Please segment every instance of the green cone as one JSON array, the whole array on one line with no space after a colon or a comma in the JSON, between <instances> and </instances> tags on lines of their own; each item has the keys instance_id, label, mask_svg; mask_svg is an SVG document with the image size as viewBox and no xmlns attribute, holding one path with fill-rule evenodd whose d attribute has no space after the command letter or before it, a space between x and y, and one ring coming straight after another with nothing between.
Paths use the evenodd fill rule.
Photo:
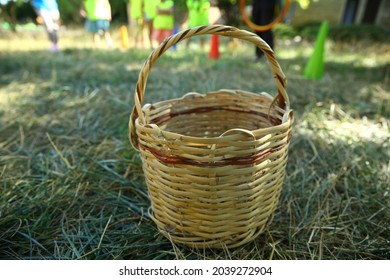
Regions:
<instances>
[{"instance_id":1,"label":"green cone","mask_svg":"<svg viewBox=\"0 0 390 280\"><path fill-rule=\"evenodd\" d=\"M304 77L311 79L321 79L323 75L324 69L324 53L325 43L329 27L328 21L324 21L321 25L314 47L314 50L304 70Z\"/></svg>"}]
</instances>

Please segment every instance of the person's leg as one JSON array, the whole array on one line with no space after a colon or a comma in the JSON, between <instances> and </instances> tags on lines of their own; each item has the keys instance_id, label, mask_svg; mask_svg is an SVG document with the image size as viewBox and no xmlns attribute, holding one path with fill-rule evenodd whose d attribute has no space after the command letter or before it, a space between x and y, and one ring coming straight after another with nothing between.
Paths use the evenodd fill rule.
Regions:
<instances>
[{"instance_id":1,"label":"person's leg","mask_svg":"<svg viewBox=\"0 0 390 280\"><path fill-rule=\"evenodd\" d=\"M272 22L274 17L275 7L276 0L257 0L254 6L252 13L252 19L255 24L262 26L266 25ZM258 31L254 32L260 37L273 49L274 47L274 39L272 29L262 32ZM257 59L263 56L263 52L258 48L256 46L255 53Z\"/></svg>"},{"instance_id":2,"label":"person's leg","mask_svg":"<svg viewBox=\"0 0 390 280\"><path fill-rule=\"evenodd\" d=\"M111 36L109 31L105 31L104 35L107 45L109 48L113 48L113 44Z\"/></svg>"},{"instance_id":3,"label":"person's leg","mask_svg":"<svg viewBox=\"0 0 390 280\"><path fill-rule=\"evenodd\" d=\"M264 1L263 7L262 8L260 12L261 14L260 21L260 25L266 25L272 22L274 18L275 8L275 0L271 1ZM273 49L274 45L274 39L272 29L260 33L261 38Z\"/></svg>"},{"instance_id":4,"label":"person's leg","mask_svg":"<svg viewBox=\"0 0 390 280\"><path fill-rule=\"evenodd\" d=\"M59 20L60 16L58 11L52 11L52 12L45 10L37 10L36 12L38 16L40 16L42 19L47 33L50 41L52 43L51 50L55 51L58 50L58 40Z\"/></svg>"},{"instance_id":5,"label":"person's leg","mask_svg":"<svg viewBox=\"0 0 390 280\"><path fill-rule=\"evenodd\" d=\"M136 47L143 48L144 46L144 40L143 36L144 30L144 26L143 19L136 19L134 20L135 30L134 32L135 36L135 45Z\"/></svg>"},{"instance_id":6,"label":"person's leg","mask_svg":"<svg viewBox=\"0 0 390 280\"><path fill-rule=\"evenodd\" d=\"M151 50L152 48L153 50L153 39L152 34L153 36L153 21L152 19L148 19L146 22L147 29L149 42Z\"/></svg>"},{"instance_id":7,"label":"person's leg","mask_svg":"<svg viewBox=\"0 0 390 280\"><path fill-rule=\"evenodd\" d=\"M94 32L93 35L93 40L95 47L98 47L100 43L100 36L98 32Z\"/></svg>"},{"instance_id":8,"label":"person's leg","mask_svg":"<svg viewBox=\"0 0 390 280\"><path fill-rule=\"evenodd\" d=\"M203 35L199 38L199 42L201 50L204 50L205 48L205 42L206 38L202 36L205 36Z\"/></svg>"},{"instance_id":9,"label":"person's leg","mask_svg":"<svg viewBox=\"0 0 390 280\"><path fill-rule=\"evenodd\" d=\"M112 48L113 46L112 37L111 39L110 30L110 21L108 20L99 20L99 27L100 33L104 36L106 43L109 48Z\"/></svg>"}]
</instances>

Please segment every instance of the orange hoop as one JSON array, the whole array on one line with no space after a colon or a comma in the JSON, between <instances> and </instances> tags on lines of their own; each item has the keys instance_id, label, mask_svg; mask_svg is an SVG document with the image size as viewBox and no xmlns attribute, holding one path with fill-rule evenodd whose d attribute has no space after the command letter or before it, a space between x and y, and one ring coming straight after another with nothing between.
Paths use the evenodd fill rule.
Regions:
<instances>
[{"instance_id":1,"label":"orange hoop","mask_svg":"<svg viewBox=\"0 0 390 280\"><path fill-rule=\"evenodd\" d=\"M240 0L240 7L241 15L246 25L248 25L252 30L257 31L264 32L262 31L267 31L273 28L274 25L282 20L283 16L286 14L289 9L291 4L291 0L287 0L287 1L279 15L271 22L269 24L260 26L261 25L257 25L250 20L247 16L245 12L245 0Z\"/></svg>"}]
</instances>

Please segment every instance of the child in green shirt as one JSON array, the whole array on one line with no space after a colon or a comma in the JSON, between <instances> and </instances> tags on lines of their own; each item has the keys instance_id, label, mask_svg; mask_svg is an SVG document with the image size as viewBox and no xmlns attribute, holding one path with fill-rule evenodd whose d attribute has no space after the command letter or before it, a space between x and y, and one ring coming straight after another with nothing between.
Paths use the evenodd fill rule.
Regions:
<instances>
[{"instance_id":1,"label":"child in green shirt","mask_svg":"<svg viewBox=\"0 0 390 280\"><path fill-rule=\"evenodd\" d=\"M189 19L189 28L192 28L198 26L204 25L208 25L209 23L209 17L210 1L208 0L187 0L186 3L189 13L188 17Z\"/></svg>"},{"instance_id":2,"label":"child in green shirt","mask_svg":"<svg viewBox=\"0 0 390 280\"><path fill-rule=\"evenodd\" d=\"M188 17L189 21L189 23L188 27L191 28L198 26L207 25L209 25L209 17L210 1L208 0L187 0L186 3L189 13ZM205 38L204 36L200 36L199 39L200 43L200 47L203 49L204 48ZM187 46L189 45L190 41L189 39L187 42Z\"/></svg>"},{"instance_id":3,"label":"child in green shirt","mask_svg":"<svg viewBox=\"0 0 390 280\"><path fill-rule=\"evenodd\" d=\"M154 17L153 26L153 39L155 39L159 44L167 37L171 35L172 35L174 26L174 17L173 13L174 3L172 0L159 0L158 4L157 5L157 13L155 19Z\"/></svg>"},{"instance_id":4,"label":"child in green shirt","mask_svg":"<svg viewBox=\"0 0 390 280\"><path fill-rule=\"evenodd\" d=\"M157 14L157 6L158 0L143 0L144 2L144 22L148 30L148 36L150 44L150 47L153 48L152 36L153 34L153 21Z\"/></svg>"},{"instance_id":5,"label":"child in green shirt","mask_svg":"<svg viewBox=\"0 0 390 280\"><path fill-rule=\"evenodd\" d=\"M144 25L143 10L143 0L128 0L128 14L131 34L134 36L134 41L135 47L143 47L143 41L144 43L143 36Z\"/></svg>"},{"instance_id":6,"label":"child in green shirt","mask_svg":"<svg viewBox=\"0 0 390 280\"><path fill-rule=\"evenodd\" d=\"M109 31L111 18L111 8L110 4L108 0L84 0L83 5L80 11L81 16L86 18L85 26L87 31L93 34L93 40L96 46L100 40L100 36L104 36L108 47L111 48L113 47L111 36Z\"/></svg>"}]
</instances>

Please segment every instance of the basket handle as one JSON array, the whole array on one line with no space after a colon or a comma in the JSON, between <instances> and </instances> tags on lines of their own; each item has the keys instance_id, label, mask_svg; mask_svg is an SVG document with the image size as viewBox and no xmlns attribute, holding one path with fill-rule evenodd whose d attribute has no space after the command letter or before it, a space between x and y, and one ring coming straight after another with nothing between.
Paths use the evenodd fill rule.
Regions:
<instances>
[{"instance_id":1,"label":"basket handle","mask_svg":"<svg viewBox=\"0 0 390 280\"><path fill-rule=\"evenodd\" d=\"M273 104L276 103L282 108L289 109L290 105L289 99L286 90L286 78L280 66L275 57L274 53L267 43L256 34L243 30L238 29L234 27L221 25L211 25L209 26L201 26L179 32L167 38L155 49L151 52L141 69L139 75L135 90L135 104L132 111L129 122L130 134L130 139L134 148L138 148L137 138L135 130L135 120L139 117L141 122L145 125L145 117L142 111L142 104L144 97L147 80L152 67L156 60L166 51L172 46L179 42L194 36L207 34L211 35L213 34L241 39L252 43L262 50L269 63L272 72L274 76L278 92L274 99Z\"/></svg>"}]
</instances>

